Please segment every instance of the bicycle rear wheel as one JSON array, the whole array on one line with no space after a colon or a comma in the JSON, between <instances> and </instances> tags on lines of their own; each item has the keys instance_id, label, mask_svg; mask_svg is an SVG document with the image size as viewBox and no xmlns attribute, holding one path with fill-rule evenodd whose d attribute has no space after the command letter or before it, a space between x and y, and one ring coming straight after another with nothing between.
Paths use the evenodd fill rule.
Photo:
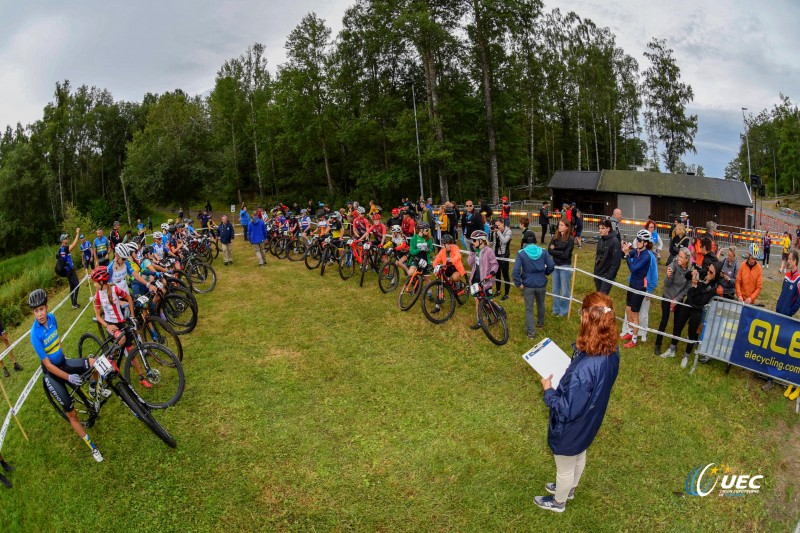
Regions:
<instances>
[{"instance_id":1,"label":"bicycle rear wheel","mask_svg":"<svg viewBox=\"0 0 800 533\"><path fill-rule=\"evenodd\" d=\"M176 355L164 346L156 343L142 343L139 347L135 347L126 357L123 370L123 377L147 406L153 409L163 409L174 405L181 397L185 387L185 378L182 366ZM142 377L149 383L149 387L142 382Z\"/></svg>"},{"instance_id":2,"label":"bicycle rear wheel","mask_svg":"<svg viewBox=\"0 0 800 533\"><path fill-rule=\"evenodd\" d=\"M342 279L346 281L351 278L355 271L355 261L353 255L352 250L348 247L344 253L340 256L339 263L339 274Z\"/></svg>"},{"instance_id":3,"label":"bicycle rear wheel","mask_svg":"<svg viewBox=\"0 0 800 533\"><path fill-rule=\"evenodd\" d=\"M410 309L416 302L421 292L421 286L422 284L421 275L415 273L415 275L407 279L398 296L398 304L401 310L406 311Z\"/></svg>"},{"instance_id":4,"label":"bicycle rear wheel","mask_svg":"<svg viewBox=\"0 0 800 533\"><path fill-rule=\"evenodd\" d=\"M493 301L483 300L479 308L481 327L488 338L495 344L499 346L506 344L509 338L509 332L506 320L505 310Z\"/></svg>"},{"instance_id":5,"label":"bicycle rear wheel","mask_svg":"<svg viewBox=\"0 0 800 533\"><path fill-rule=\"evenodd\" d=\"M69 391L72 401L74 409L82 426L87 429L92 427L97 417L97 414L91 402L87 396L80 388L76 388L69 384L65 384ZM45 394L51 404L56 411L64 420L69 421L68 417L60 403L56 401L48 387L43 376L42 382Z\"/></svg>"},{"instance_id":6,"label":"bicycle rear wheel","mask_svg":"<svg viewBox=\"0 0 800 533\"><path fill-rule=\"evenodd\" d=\"M329 255L330 253L327 247L323 248L320 264L320 275L323 276L329 259Z\"/></svg>"},{"instance_id":7,"label":"bicycle rear wheel","mask_svg":"<svg viewBox=\"0 0 800 533\"><path fill-rule=\"evenodd\" d=\"M172 448L176 448L176 441L158 421L154 418L145 405L140 402L135 393L126 382L117 381L114 387L122 402L131 410L135 417L140 420L166 444Z\"/></svg>"},{"instance_id":8,"label":"bicycle rear wheel","mask_svg":"<svg viewBox=\"0 0 800 533\"><path fill-rule=\"evenodd\" d=\"M192 287L195 292L202 294L209 293L215 288L217 280L215 271L211 266L200 262L192 262L188 268L189 272L188 271L189 276L192 281Z\"/></svg>"},{"instance_id":9,"label":"bicycle rear wheel","mask_svg":"<svg viewBox=\"0 0 800 533\"><path fill-rule=\"evenodd\" d=\"M303 260L306 252L306 246L301 239L297 238L290 243L288 247L288 252L287 256L290 261L298 261Z\"/></svg>"},{"instance_id":10,"label":"bicycle rear wheel","mask_svg":"<svg viewBox=\"0 0 800 533\"><path fill-rule=\"evenodd\" d=\"M452 318L456 305L456 298L450 286L439 278L426 286L423 290L421 304L424 316L430 321L435 324L441 324Z\"/></svg>"},{"instance_id":11,"label":"bicycle rear wheel","mask_svg":"<svg viewBox=\"0 0 800 533\"><path fill-rule=\"evenodd\" d=\"M380 268L378 283L380 290L385 294L393 291L398 287L400 279L399 274L399 269L394 261L386 261Z\"/></svg>"},{"instance_id":12,"label":"bicycle rear wheel","mask_svg":"<svg viewBox=\"0 0 800 533\"><path fill-rule=\"evenodd\" d=\"M80 358L99 357L102 353L103 341L92 333L85 332L87 333L82 334L78 343L78 355Z\"/></svg>"},{"instance_id":13,"label":"bicycle rear wheel","mask_svg":"<svg viewBox=\"0 0 800 533\"><path fill-rule=\"evenodd\" d=\"M321 260L322 252L319 245L313 245L308 249L304 259L305 265L309 270L313 270L319 267Z\"/></svg>"},{"instance_id":14,"label":"bicycle rear wheel","mask_svg":"<svg viewBox=\"0 0 800 533\"><path fill-rule=\"evenodd\" d=\"M167 321L159 317L153 316L149 316L144 320L143 331L143 336L146 342L154 342L165 346L171 351L182 361L183 355L182 345L180 338Z\"/></svg>"},{"instance_id":15,"label":"bicycle rear wheel","mask_svg":"<svg viewBox=\"0 0 800 533\"><path fill-rule=\"evenodd\" d=\"M173 328L175 332L179 335L190 333L196 327L197 321L197 307L193 307L191 301L179 294L175 293L163 295L157 309L157 314L168 322Z\"/></svg>"}]
</instances>

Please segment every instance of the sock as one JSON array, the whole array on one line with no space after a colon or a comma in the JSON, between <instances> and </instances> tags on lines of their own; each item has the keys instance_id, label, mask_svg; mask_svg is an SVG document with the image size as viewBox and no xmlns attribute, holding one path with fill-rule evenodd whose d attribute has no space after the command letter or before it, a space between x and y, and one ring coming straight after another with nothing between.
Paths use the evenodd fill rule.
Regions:
<instances>
[{"instance_id":1,"label":"sock","mask_svg":"<svg viewBox=\"0 0 800 533\"><path fill-rule=\"evenodd\" d=\"M87 446L89 446L91 450L97 449L95 445L88 434L87 432L83 438L84 442L86 442Z\"/></svg>"}]
</instances>

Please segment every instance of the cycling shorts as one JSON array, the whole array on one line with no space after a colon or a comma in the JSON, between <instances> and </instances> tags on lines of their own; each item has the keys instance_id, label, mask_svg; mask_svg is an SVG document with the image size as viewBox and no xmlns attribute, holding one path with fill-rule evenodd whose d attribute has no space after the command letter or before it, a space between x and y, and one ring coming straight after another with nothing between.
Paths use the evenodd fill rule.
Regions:
<instances>
[{"instance_id":1,"label":"cycling shorts","mask_svg":"<svg viewBox=\"0 0 800 533\"><path fill-rule=\"evenodd\" d=\"M133 343L133 339L128 336L122 329L127 325L124 323L108 323L109 326L113 325L117 327L117 331L114 332L113 336L118 339L121 336L125 336L125 340L124 347L128 348L132 347Z\"/></svg>"},{"instance_id":2,"label":"cycling shorts","mask_svg":"<svg viewBox=\"0 0 800 533\"><path fill-rule=\"evenodd\" d=\"M72 411L74 407L71 398L67 389L67 382L59 377L51 374L45 369L43 376L43 382L45 387L49 392L55 401L68 413ZM67 359L65 358L61 364L56 367L69 374L82 374L89 370L89 360L84 358L74 359Z\"/></svg>"},{"instance_id":3,"label":"cycling shorts","mask_svg":"<svg viewBox=\"0 0 800 533\"><path fill-rule=\"evenodd\" d=\"M640 311L645 298L645 296L641 294L637 294L632 292L627 292L626 301L626 305L631 308L631 312L637 313Z\"/></svg>"},{"instance_id":4,"label":"cycling shorts","mask_svg":"<svg viewBox=\"0 0 800 533\"><path fill-rule=\"evenodd\" d=\"M447 263L449 264L444 265L444 272L445 276L449 278L453 276L453 274L457 272L457 268L451 263Z\"/></svg>"},{"instance_id":5,"label":"cycling shorts","mask_svg":"<svg viewBox=\"0 0 800 533\"><path fill-rule=\"evenodd\" d=\"M428 261L426 256L424 254L419 256L411 256L410 261L410 266L412 266L419 270L424 274L430 274L432 271L432 264ZM421 260L425 260L427 263L424 268L420 268L419 263Z\"/></svg>"}]
</instances>

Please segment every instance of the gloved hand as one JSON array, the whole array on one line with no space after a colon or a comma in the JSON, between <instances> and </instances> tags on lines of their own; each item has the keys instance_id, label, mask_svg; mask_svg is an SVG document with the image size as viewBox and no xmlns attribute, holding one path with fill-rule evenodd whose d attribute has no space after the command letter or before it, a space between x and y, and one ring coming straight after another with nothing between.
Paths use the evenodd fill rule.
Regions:
<instances>
[{"instance_id":1,"label":"gloved hand","mask_svg":"<svg viewBox=\"0 0 800 533\"><path fill-rule=\"evenodd\" d=\"M441 268L441 265L436 265L433 270L434 274L438 274Z\"/></svg>"},{"instance_id":2,"label":"gloved hand","mask_svg":"<svg viewBox=\"0 0 800 533\"><path fill-rule=\"evenodd\" d=\"M417 246L418 249L424 251L428 251L428 244L424 242L420 243Z\"/></svg>"},{"instance_id":3,"label":"gloved hand","mask_svg":"<svg viewBox=\"0 0 800 533\"><path fill-rule=\"evenodd\" d=\"M68 382L73 385L77 387L81 386L83 382L79 375L73 374L69 374L68 377Z\"/></svg>"}]
</instances>

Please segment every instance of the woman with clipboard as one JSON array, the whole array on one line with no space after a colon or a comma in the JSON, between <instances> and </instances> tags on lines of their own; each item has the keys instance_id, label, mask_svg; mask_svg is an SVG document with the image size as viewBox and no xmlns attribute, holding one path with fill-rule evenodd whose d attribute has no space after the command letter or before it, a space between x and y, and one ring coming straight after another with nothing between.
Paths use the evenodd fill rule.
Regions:
<instances>
[{"instance_id":1,"label":"woman with clipboard","mask_svg":"<svg viewBox=\"0 0 800 533\"><path fill-rule=\"evenodd\" d=\"M564 512L568 499L574 498L574 490L580 481L586 462L586 452L600 428L606 411L611 391L619 370L618 329L611 299L603 293L597 292L587 295L581 306L581 324L572 361L555 389L551 385L552 375L541 380L544 390L544 402L550 409L550 419L548 431L548 444L554 455L557 470L556 483L546 483L545 488L551 496L535 496L534 501L539 507L556 512Z\"/></svg>"}]
</instances>

